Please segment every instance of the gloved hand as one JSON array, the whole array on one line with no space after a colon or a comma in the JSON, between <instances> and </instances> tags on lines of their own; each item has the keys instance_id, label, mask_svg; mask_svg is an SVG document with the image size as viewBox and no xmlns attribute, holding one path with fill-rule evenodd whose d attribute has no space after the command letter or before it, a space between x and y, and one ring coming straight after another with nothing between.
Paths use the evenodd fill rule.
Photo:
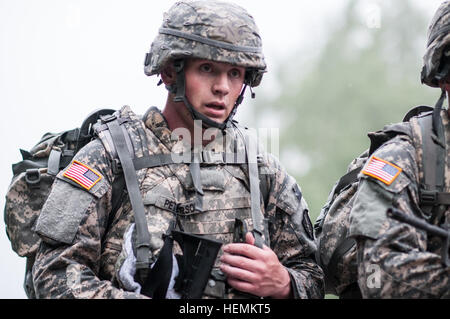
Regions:
<instances>
[{"instance_id":1,"label":"gloved hand","mask_svg":"<svg viewBox=\"0 0 450 319\"><path fill-rule=\"evenodd\" d=\"M122 285L125 290L132 291L138 293L140 293L142 287L139 283L134 280L134 278L136 271L136 258L133 251L132 244L132 235L135 225L136 224L132 224L127 231L124 236L124 240L121 254L126 257L118 272L118 280ZM181 295L174 290L175 280L179 273L179 269L177 260L173 254L172 256L173 260L173 264L171 276L166 296L167 299L180 299ZM152 268L154 266L154 262L150 267Z\"/></svg>"}]
</instances>

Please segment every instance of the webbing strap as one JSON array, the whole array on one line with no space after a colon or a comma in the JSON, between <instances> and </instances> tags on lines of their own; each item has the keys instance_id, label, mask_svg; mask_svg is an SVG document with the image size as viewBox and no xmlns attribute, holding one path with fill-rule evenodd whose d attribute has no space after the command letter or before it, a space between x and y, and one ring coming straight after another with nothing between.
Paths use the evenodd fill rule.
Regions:
<instances>
[{"instance_id":1,"label":"webbing strap","mask_svg":"<svg viewBox=\"0 0 450 319\"><path fill-rule=\"evenodd\" d=\"M106 123L110 131L119 158L121 163L126 183L131 204L133 209L136 226L136 247L137 251L136 256L136 271L141 274L139 275L141 280L145 279L147 271L149 267L149 262L150 250L149 252L150 235L147 226L144 207L139 186L135 168L132 161L130 153L127 146L123 132L117 120L114 120Z\"/></svg>"},{"instance_id":2,"label":"webbing strap","mask_svg":"<svg viewBox=\"0 0 450 319\"><path fill-rule=\"evenodd\" d=\"M338 283L335 276L338 272L337 271L339 261L343 259L341 258L356 244L356 240L352 237L348 237L343 240L338 247L334 251L327 265L323 268L326 273L326 277L327 279L333 287L337 287Z\"/></svg>"},{"instance_id":3,"label":"webbing strap","mask_svg":"<svg viewBox=\"0 0 450 319\"><path fill-rule=\"evenodd\" d=\"M175 162L172 154L156 154L154 155L146 156L135 158L133 159L133 163L136 170L139 170L145 168L152 168L157 167L174 164Z\"/></svg>"},{"instance_id":4,"label":"webbing strap","mask_svg":"<svg viewBox=\"0 0 450 319\"><path fill-rule=\"evenodd\" d=\"M194 187L196 193L195 204L195 209L198 211L203 211L203 195L204 195L202 187L201 174L200 167L200 163L196 161L194 161L190 164L189 168Z\"/></svg>"},{"instance_id":5,"label":"webbing strap","mask_svg":"<svg viewBox=\"0 0 450 319\"><path fill-rule=\"evenodd\" d=\"M342 255L343 257L356 243L355 239L351 237L347 237L334 251L332 255L328 264L328 267L330 274L336 274L337 272L337 267L338 261L342 259Z\"/></svg>"},{"instance_id":6,"label":"webbing strap","mask_svg":"<svg viewBox=\"0 0 450 319\"><path fill-rule=\"evenodd\" d=\"M261 213L260 202L260 196L259 177L257 161L257 157L256 140L255 142L249 134L245 140L246 144L247 156L249 175L250 193L251 199L251 212L253 223L253 233L255 240L255 246L259 248L263 248L263 244L264 242L262 237L264 232L263 217Z\"/></svg>"},{"instance_id":7,"label":"webbing strap","mask_svg":"<svg viewBox=\"0 0 450 319\"><path fill-rule=\"evenodd\" d=\"M422 189L421 188L420 195L420 205L428 206L445 205L450 205L450 193L447 192L429 191Z\"/></svg>"},{"instance_id":8,"label":"webbing strap","mask_svg":"<svg viewBox=\"0 0 450 319\"><path fill-rule=\"evenodd\" d=\"M445 163L446 151L443 143L445 143L444 130L440 114L443 101L446 98L444 90L435 106L432 116L419 117L418 122L420 126L422 135L422 153L423 179L420 194L420 205L424 211L429 217L433 216L439 218L440 212L444 208L439 205L448 205L445 203L449 200L450 194L443 193L445 182Z\"/></svg>"},{"instance_id":9,"label":"webbing strap","mask_svg":"<svg viewBox=\"0 0 450 319\"><path fill-rule=\"evenodd\" d=\"M194 159L200 163L211 164L226 164L230 165L237 164L235 165L243 164L247 163L245 156L241 156L240 154L226 153L212 153L203 151L205 152L199 153L192 153L187 155L170 153L172 154L156 154L135 158L132 160L136 170L139 170L145 168L150 168L182 163L187 164L193 163Z\"/></svg>"},{"instance_id":10,"label":"webbing strap","mask_svg":"<svg viewBox=\"0 0 450 319\"><path fill-rule=\"evenodd\" d=\"M62 155L61 151L55 150L57 149L52 149L49 155L48 162L48 169L47 173L50 175L56 176L59 173L60 169L60 165L61 155Z\"/></svg>"},{"instance_id":11,"label":"webbing strap","mask_svg":"<svg viewBox=\"0 0 450 319\"><path fill-rule=\"evenodd\" d=\"M362 169L362 167L359 167L349 172L340 178L338 183L334 191L334 193L335 195L340 193L342 189L346 187L347 186L352 184L358 180L358 175L359 173Z\"/></svg>"}]
</instances>

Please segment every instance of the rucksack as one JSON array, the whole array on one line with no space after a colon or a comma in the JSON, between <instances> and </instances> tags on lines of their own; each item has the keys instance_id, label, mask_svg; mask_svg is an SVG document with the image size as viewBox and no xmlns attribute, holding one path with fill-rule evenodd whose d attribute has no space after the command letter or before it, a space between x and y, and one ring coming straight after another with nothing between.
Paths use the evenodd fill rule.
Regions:
<instances>
[{"instance_id":1,"label":"rucksack","mask_svg":"<svg viewBox=\"0 0 450 319\"><path fill-rule=\"evenodd\" d=\"M7 191L5 204L4 217L7 235L11 243L12 248L19 256L27 258L24 284L25 292L29 298L35 298L31 275L31 270L40 241L39 236L33 231L33 227L44 203L48 196L55 178L59 171L68 165L76 153L85 145L93 139L94 125L101 116L114 113L112 109L102 109L93 112L87 116L80 127L58 133L45 133L38 143L29 151L21 149L22 161L12 165L13 177Z\"/></svg>"},{"instance_id":2,"label":"rucksack","mask_svg":"<svg viewBox=\"0 0 450 319\"><path fill-rule=\"evenodd\" d=\"M410 110L405 116L403 122L385 126L383 130L367 134L371 140L370 147L352 161L348 166L347 171L334 185L314 225L317 247L316 260L325 272L325 291L330 294L334 294L342 298L362 298L357 282L356 241L349 234L349 218L359 183L358 175L371 155L381 146L395 137L401 135L411 136L416 150L421 149L421 159L418 155L419 168L423 173L420 189L420 206L424 214L429 217L434 216L434 219L439 219L439 213L443 214L442 206L450 204L447 199L437 195L442 193L444 189L445 163L446 149L436 142L436 136L442 136L443 131L442 122L436 120L440 109L427 106L419 106ZM434 124L440 122L440 126Z\"/></svg>"}]
</instances>

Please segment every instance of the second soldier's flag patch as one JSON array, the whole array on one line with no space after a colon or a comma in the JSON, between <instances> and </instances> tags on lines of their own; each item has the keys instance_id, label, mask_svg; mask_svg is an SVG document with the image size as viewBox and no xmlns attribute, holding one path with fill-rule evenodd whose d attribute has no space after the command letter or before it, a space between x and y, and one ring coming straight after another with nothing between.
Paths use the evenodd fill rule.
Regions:
<instances>
[{"instance_id":1,"label":"second soldier's flag patch","mask_svg":"<svg viewBox=\"0 0 450 319\"><path fill-rule=\"evenodd\" d=\"M73 181L87 190L90 190L102 177L101 175L86 165L74 160L67 169L64 173L63 176Z\"/></svg>"},{"instance_id":2,"label":"second soldier's flag patch","mask_svg":"<svg viewBox=\"0 0 450 319\"><path fill-rule=\"evenodd\" d=\"M375 178L379 180L388 185L390 185L398 176L402 170L401 168L387 161L378 158L373 156L362 172L364 174Z\"/></svg>"}]
</instances>

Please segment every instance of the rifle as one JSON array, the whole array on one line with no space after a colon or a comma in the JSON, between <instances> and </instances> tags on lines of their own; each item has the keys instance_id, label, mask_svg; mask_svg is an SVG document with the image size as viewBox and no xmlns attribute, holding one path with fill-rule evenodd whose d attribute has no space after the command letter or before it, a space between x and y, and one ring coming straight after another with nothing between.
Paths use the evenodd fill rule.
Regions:
<instances>
[{"instance_id":1,"label":"rifle","mask_svg":"<svg viewBox=\"0 0 450 319\"><path fill-rule=\"evenodd\" d=\"M430 224L423 220L416 217L407 215L401 211L395 208L389 208L386 213L388 217L392 218L396 220L410 225L417 228L425 231L429 234L439 237L443 239L444 243L442 250L442 260L445 266L448 267L450 266L449 252L450 234L450 230L446 230L443 228Z\"/></svg>"},{"instance_id":2,"label":"rifle","mask_svg":"<svg viewBox=\"0 0 450 319\"><path fill-rule=\"evenodd\" d=\"M181 294L181 299L199 299L201 298L217 256L222 244L221 242L204 237L186 233L179 231L172 230L171 234L174 240L178 242L182 248L183 254L182 256L176 255L180 271L175 283L174 289Z\"/></svg>"}]
</instances>

